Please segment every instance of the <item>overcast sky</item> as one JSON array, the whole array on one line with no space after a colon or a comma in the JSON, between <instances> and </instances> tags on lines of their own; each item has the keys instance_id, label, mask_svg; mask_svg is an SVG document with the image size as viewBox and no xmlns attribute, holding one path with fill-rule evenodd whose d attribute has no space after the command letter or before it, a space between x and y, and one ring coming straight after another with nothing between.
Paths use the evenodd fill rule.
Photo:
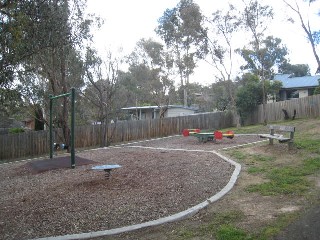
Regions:
<instances>
[{"instance_id":1,"label":"overcast sky","mask_svg":"<svg viewBox=\"0 0 320 240\"><path fill-rule=\"evenodd\" d=\"M96 14L105 20L103 27L98 31L94 31L94 45L102 56L105 51L111 50L116 53L118 49L123 48L123 54L128 54L132 52L137 42L142 38L151 38L160 41L159 37L155 34L154 30L158 24L157 20L161 17L166 9L171 9L176 6L179 0L87 0L88 12ZM312 74L315 72L316 64L310 45L306 39L303 31L299 24L290 24L285 20L290 16L295 16L284 5L282 0L266 0L261 3L273 6L276 15L274 21L270 26L266 35L270 35L281 38L283 42L289 49L289 58L292 64L309 64ZM192 82L198 82L202 84L209 84L214 81L213 72L208 64L200 61L199 65L191 79ZM201 11L205 16L209 16L214 12L228 5L228 1L224 0L194 0L200 7ZM316 1L309 13L312 26L320 26L320 17L315 17L315 10L320 9L320 1ZM230 0L229 2L233 4L241 4L242 0ZM244 45L243 40L239 39L238 43L242 48Z\"/></svg>"}]
</instances>

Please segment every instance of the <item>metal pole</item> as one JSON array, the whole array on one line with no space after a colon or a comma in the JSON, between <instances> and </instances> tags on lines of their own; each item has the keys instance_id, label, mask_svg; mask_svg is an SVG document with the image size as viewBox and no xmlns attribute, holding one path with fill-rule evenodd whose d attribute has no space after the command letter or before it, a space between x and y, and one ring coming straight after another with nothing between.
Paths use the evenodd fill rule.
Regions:
<instances>
[{"instance_id":1,"label":"metal pole","mask_svg":"<svg viewBox=\"0 0 320 240\"><path fill-rule=\"evenodd\" d=\"M50 159L54 158L53 157L53 152L54 148L53 143L53 136L52 115L53 102L52 95L49 95L50 102L49 107L49 136L50 140L49 138L50 150Z\"/></svg>"},{"instance_id":2,"label":"metal pole","mask_svg":"<svg viewBox=\"0 0 320 240\"><path fill-rule=\"evenodd\" d=\"M70 96L70 93L67 93L63 94L55 96L50 95L51 100L52 99L56 99L61 97Z\"/></svg>"},{"instance_id":3,"label":"metal pole","mask_svg":"<svg viewBox=\"0 0 320 240\"><path fill-rule=\"evenodd\" d=\"M74 144L75 138L74 134L75 130L75 88L72 88L71 91L71 168L75 168L75 142Z\"/></svg>"}]
</instances>

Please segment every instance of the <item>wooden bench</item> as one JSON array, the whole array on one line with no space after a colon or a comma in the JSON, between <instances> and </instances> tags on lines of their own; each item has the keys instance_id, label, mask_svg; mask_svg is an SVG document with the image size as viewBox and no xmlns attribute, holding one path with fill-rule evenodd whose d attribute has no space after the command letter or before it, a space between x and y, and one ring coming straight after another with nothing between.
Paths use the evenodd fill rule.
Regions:
<instances>
[{"instance_id":1,"label":"wooden bench","mask_svg":"<svg viewBox=\"0 0 320 240\"><path fill-rule=\"evenodd\" d=\"M292 149L293 145L293 141L295 129L295 127L291 126L269 125L270 134L260 134L258 135L262 138L268 138L269 140L269 144L272 145L273 145L273 140L275 139L279 141L279 143L288 143L288 148L289 150ZM282 132L289 133L289 135L290 136L286 137L280 134L277 133Z\"/></svg>"}]
</instances>

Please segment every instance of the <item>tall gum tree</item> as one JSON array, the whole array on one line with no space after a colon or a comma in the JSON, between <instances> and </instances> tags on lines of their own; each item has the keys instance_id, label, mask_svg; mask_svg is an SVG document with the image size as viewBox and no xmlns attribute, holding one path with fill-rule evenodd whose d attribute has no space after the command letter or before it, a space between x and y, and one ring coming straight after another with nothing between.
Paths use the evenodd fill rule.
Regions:
<instances>
[{"instance_id":1,"label":"tall gum tree","mask_svg":"<svg viewBox=\"0 0 320 240\"><path fill-rule=\"evenodd\" d=\"M235 36L240 28L241 22L239 18L240 13L233 5L229 4L229 7L227 11L219 10L213 13L211 18L208 19L210 27L208 33L208 43L209 53L211 61L206 61L211 65L219 72L218 78L220 82L219 86L219 90L222 90L222 93L226 93L228 101L227 107L231 110L237 115L235 120L238 127L239 125L239 117L236 113L235 89L231 77L234 72L233 66L234 58L234 40ZM225 98L225 96L219 94L220 97ZM222 99L221 98L222 102L226 99ZM226 88L225 90L222 88Z\"/></svg>"},{"instance_id":2,"label":"tall gum tree","mask_svg":"<svg viewBox=\"0 0 320 240\"><path fill-rule=\"evenodd\" d=\"M203 59L207 52L207 29L203 27L204 25L204 17L200 11L200 7L191 0L181 0L175 8L166 10L163 15L158 21L159 24L156 30L156 32L164 41L167 47L174 53L175 59L174 63L178 70L178 73L180 77L180 83L184 90L184 97L183 102L186 107L187 105L187 93L189 81L189 77L194 71L198 59Z\"/></svg>"},{"instance_id":3,"label":"tall gum tree","mask_svg":"<svg viewBox=\"0 0 320 240\"><path fill-rule=\"evenodd\" d=\"M76 87L82 84L75 82L82 81L81 76L79 76L77 81L73 78L74 59L79 64L79 54L76 53L80 49L84 39L90 39L89 29L92 21L84 18L85 0L55 0L13 1L7 0L0 3L1 17L5 20L4 37L0 41L5 45L1 45L1 68L6 70L10 69L9 73L14 77L20 72L19 76L23 77L24 71L33 72L37 79L43 79L47 85L47 98L49 94L58 95L64 93L69 92L70 87ZM55 119L56 126L62 128L64 141L69 147L70 135L70 130L68 125L69 111L69 99L66 97L58 101ZM29 83L22 80L21 87Z\"/></svg>"},{"instance_id":4,"label":"tall gum tree","mask_svg":"<svg viewBox=\"0 0 320 240\"><path fill-rule=\"evenodd\" d=\"M272 7L268 5L261 5L258 0L251 0L247 2L243 0L245 7L243 13L243 25L246 30L250 33L252 37L252 41L250 43L253 51L257 53L257 62L263 63L263 51L260 50L262 42L264 38L264 34L268 27L268 23L272 20L274 15ZM257 66L257 74L262 82L263 104L263 114L264 124L267 124L266 113L266 96L265 81L266 79L264 66L265 65L261 64Z\"/></svg>"},{"instance_id":5,"label":"tall gum tree","mask_svg":"<svg viewBox=\"0 0 320 240\"><path fill-rule=\"evenodd\" d=\"M172 76L172 59L169 53L165 51L163 45L151 39L141 39L137 44L136 49L132 53L129 58L129 69L132 76L139 87L139 94L141 98L143 96L144 101L147 100L148 102L158 106L160 110L160 117L163 117L165 112L167 109L170 101L170 97L169 92L174 87L173 80L169 77Z\"/></svg>"}]
</instances>

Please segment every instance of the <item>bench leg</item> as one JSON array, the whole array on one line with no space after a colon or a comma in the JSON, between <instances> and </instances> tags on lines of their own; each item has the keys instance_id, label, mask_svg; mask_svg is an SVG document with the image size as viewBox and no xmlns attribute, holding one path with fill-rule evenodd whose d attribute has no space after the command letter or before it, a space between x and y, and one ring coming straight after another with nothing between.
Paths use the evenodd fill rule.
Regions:
<instances>
[{"instance_id":1,"label":"bench leg","mask_svg":"<svg viewBox=\"0 0 320 240\"><path fill-rule=\"evenodd\" d=\"M271 138L269 138L269 145L273 145L273 139ZM271 135L274 135L274 129L271 129L270 132Z\"/></svg>"},{"instance_id":2,"label":"bench leg","mask_svg":"<svg viewBox=\"0 0 320 240\"><path fill-rule=\"evenodd\" d=\"M290 141L288 143L288 150L292 150L293 148L293 143L294 142Z\"/></svg>"},{"instance_id":3,"label":"bench leg","mask_svg":"<svg viewBox=\"0 0 320 240\"><path fill-rule=\"evenodd\" d=\"M273 145L273 140L275 139L269 138L269 145Z\"/></svg>"}]
</instances>

